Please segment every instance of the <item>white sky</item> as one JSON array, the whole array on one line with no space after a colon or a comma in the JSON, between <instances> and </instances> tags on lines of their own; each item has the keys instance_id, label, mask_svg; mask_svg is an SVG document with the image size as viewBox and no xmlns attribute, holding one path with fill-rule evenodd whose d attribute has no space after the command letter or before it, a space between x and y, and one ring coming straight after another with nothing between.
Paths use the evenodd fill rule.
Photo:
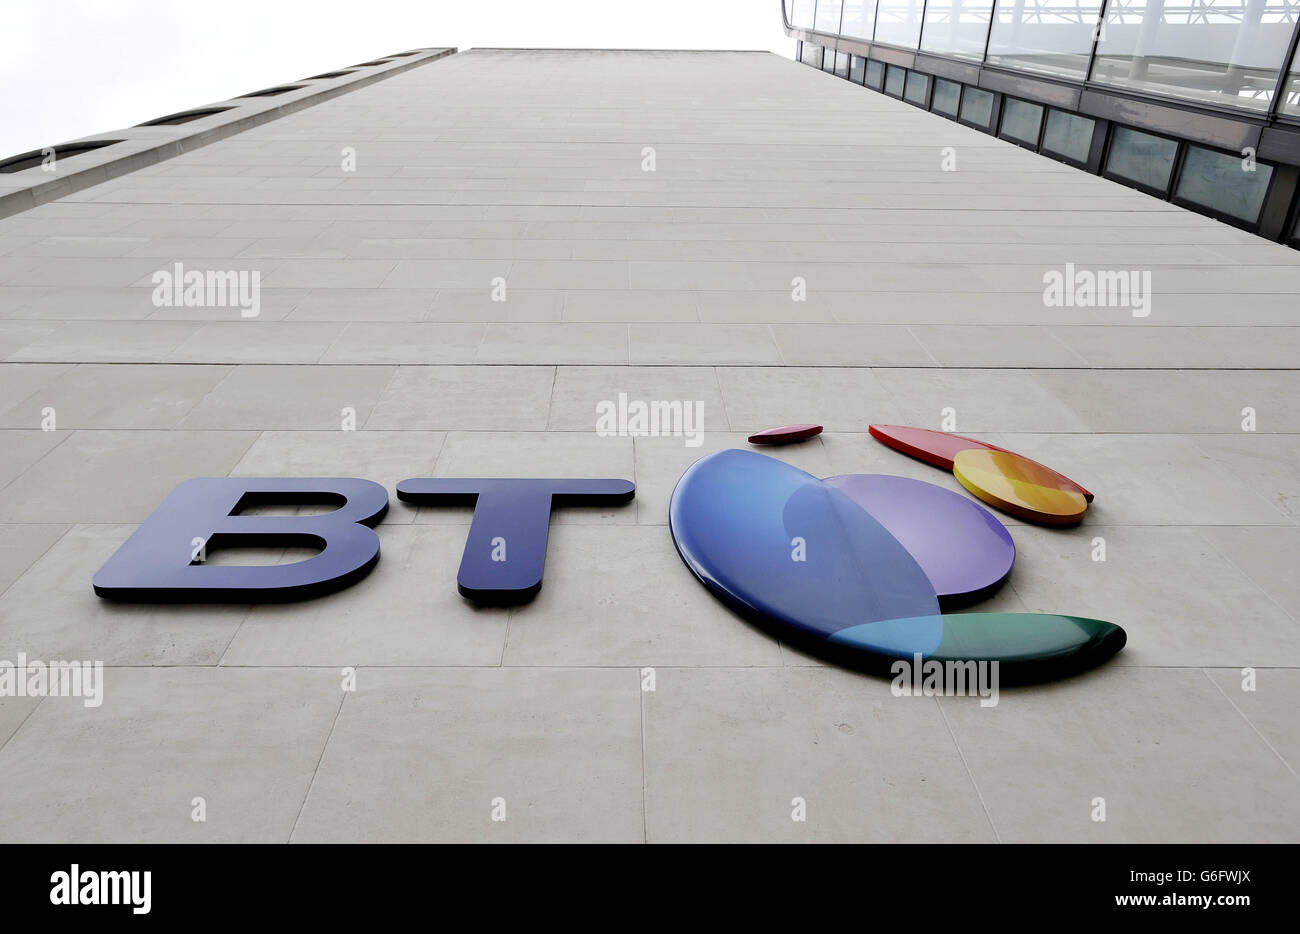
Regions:
<instances>
[{"instance_id":1,"label":"white sky","mask_svg":"<svg viewBox=\"0 0 1300 934\"><path fill-rule=\"evenodd\" d=\"M130 126L162 115L417 47L457 46L768 49L790 57L795 45L782 30L780 0L397 0L68 0L24 2L5 3L0 38L0 158L85 136Z\"/></svg>"}]
</instances>

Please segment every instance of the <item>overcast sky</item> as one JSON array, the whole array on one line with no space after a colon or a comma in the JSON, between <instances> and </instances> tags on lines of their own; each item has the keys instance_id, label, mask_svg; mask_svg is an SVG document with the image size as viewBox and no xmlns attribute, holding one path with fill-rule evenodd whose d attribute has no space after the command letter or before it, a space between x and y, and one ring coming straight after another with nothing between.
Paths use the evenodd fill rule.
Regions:
<instances>
[{"instance_id":1,"label":"overcast sky","mask_svg":"<svg viewBox=\"0 0 1300 934\"><path fill-rule=\"evenodd\" d=\"M767 49L791 56L794 43L783 32L778 0L292 0L60 0L56 3L6 2L0 34L0 158L92 134L134 125L158 116L417 47L456 46Z\"/></svg>"}]
</instances>

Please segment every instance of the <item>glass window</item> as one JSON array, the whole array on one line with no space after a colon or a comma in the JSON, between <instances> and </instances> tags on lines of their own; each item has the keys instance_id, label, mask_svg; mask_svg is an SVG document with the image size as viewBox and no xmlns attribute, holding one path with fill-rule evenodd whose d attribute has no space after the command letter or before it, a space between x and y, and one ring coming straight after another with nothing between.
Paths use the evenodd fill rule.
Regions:
<instances>
[{"instance_id":1,"label":"glass window","mask_svg":"<svg viewBox=\"0 0 1300 934\"><path fill-rule=\"evenodd\" d=\"M866 59L861 56L853 55L851 59L849 78L853 83L860 84L864 83L866 63Z\"/></svg>"},{"instance_id":2,"label":"glass window","mask_svg":"<svg viewBox=\"0 0 1300 934\"><path fill-rule=\"evenodd\" d=\"M987 128L991 121L992 113L993 93L969 86L964 87L960 111L960 119L980 127Z\"/></svg>"},{"instance_id":3,"label":"glass window","mask_svg":"<svg viewBox=\"0 0 1300 934\"><path fill-rule=\"evenodd\" d=\"M1043 115L1043 106L1005 96L1003 106L1001 136L1031 147L1037 148Z\"/></svg>"},{"instance_id":4,"label":"glass window","mask_svg":"<svg viewBox=\"0 0 1300 934\"><path fill-rule=\"evenodd\" d=\"M814 27L816 31L835 34L839 31L842 0L817 0L816 7L815 23Z\"/></svg>"},{"instance_id":5,"label":"glass window","mask_svg":"<svg viewBox=\"0 0 1300 934\"><path fill-rule=\"evenodd\" d=\"M921 49L979 61L983 59L988 32L993 0L927 0L924 12L924 25L921 38Z\"/></svg>"},{"instance_id":6,"label":"glass window","mask_svg":"<svg viewBox=\"0 0 1300 934\"><path fill-rule=\"evenodd\" d=\"M905 84L904 99L923 108L927 105L929 79L927 75L911 70L907 75Z\"/></svg>"},{"instance_id":7,"label":"glass window","mask_svg":"<svg viewBox=\"0 0 1300 934\"><path fill-rule=\"evenodd\" d=\"M1129 0L1123 5L1112 3L1106 14L1091 78L1097 81L1189 99L1234 105L1257 110L1268 109L1295 22L1286 0L1177 0Z\"/></svg>"},{"instance_id":8,"label":"glass window","mask_svg":"<svg viewBox=\"0 0 1300 934\"><path fill-rule=\"evenodd\" d=\"M921 29L924 0L879 0L876 14L875 41L911 49L917 49Z\"/></svg>"},{"instance_id":9,"label":"glass window","mask_svg":"<svg viewBox=\"0 0 1300 934\"><path fill-rule=\"evenodd\" d=\"M955 119L959 111L961 90L962 86L958 83L942 79L935 79L931 110Z\"/></svg>"},{"instance_id":10,"label":"glass window","mask_svg":"<svg viewBox=\"0 0 1300 934\"><path fill-rule=\"evenodd\" d=\"M1172 168L1177 154L1178 145L1176 141L1117 126L1113 131L1105 168L1107 173L1161 192L1167 191Z\"/></svg>"},{"instance_id":11,"label":"glass window","mask_svg":"<svg viewBox=\"0 0 1300 934\"><path fill-rule=\"evenodd\" d=\"M1272 166L1257 162L1251 163L1253 170L1249 170L1243 157L1189 145L1175 191L1175 196L1222 214L1253 224L1258 220L1273 171Z\"/></svg>"},{"instance_id":12,"label":"glass window","mask_svg":"<svg viewBox=\"0 0 1300 934\"><path fill-rule=\"evenodd\" d=\"M806 64L820 69L822 64L823 48L813 43L805 42L803 46L803 57L802 61Z\"/></svg>"},{"instance_id":13,"label":"glass window","mask_svg":"<svg viewBox=\"0 0 1300 934\"><path fill-rule=\"evenodd\" d=\"M884 67L882 62L868 59L866 70L865 85L878 91L882 90L884 77Z\"/></svg>"},{"instance_id":14,"label":"glass window","mask_svg":"<svg viewBox=\"0 0 1300 934\"><path fill-rule=\"evenodd\" d=\"M1300 115L1300 53L1297 53L1290 70L1285 86L1281 103L1281 110L1292 115Z\"/></svg>"},{"instance_id":15,"label":"glass window","mask_svg":"<svg viewBox=\"0 0 1300 934\"><path fill-rule=\"evenodd\" d=\"M906 73L906 69L891 64L887 66L885 88L886 93L896 97L902 97L904 92Z\"/></svg>"},{"instance_id":16,"label":"glass window","mask_svg":"<svg viewBox=\"0 0 1300 934\"><path fill-rule=\"evenodd\" d=\"M792 26L808 29L812 28L814 24L814 12L817 0L787 0L787 8L789 12L789 19Z\"/></svg>"},{"instance_id":17,"label":"glass window","mask_svg":"<svg viewBox=\"0 0 1300 934\"><path fill-rule=\"evenodd\" d=\"M835 56L835 61L834 72L838 77L847 78L849 73L849 57L848 53L836 51Z\"/></svg>"},{"instance_id":18,"label":"glass window","mask_svg":"<svg viewBox=\"0 0 1300 934\"><path fill-rule=\"evenodd\" d=\"M1102 4L1100 0L998 0L989 39L987 60L1002 66L1080 79L1085 79Z\"/></svg>"},{"instance_id":19,"label":"glass window","mask_svg":"<svg viewBox=\"0 0 1300 934\"><path fill-rule=\"evenodd\" d=\"M876 0L845 0L844 4L840 30L842 35L863 39L872 39L876 12Z\"/></svg>"},{"instance_id":20,"label":"glass window","mask_svg":"<svg viewBox=\"0 0 1300 934\"><path fill-rule=\"evenodd\" d=\"M1050 110L1048 114L1041 147L1042 151L1079 163L1086 163L1090 152L1095 128L1095 120L1058 110Z\"/></svg>"}]
</instances>

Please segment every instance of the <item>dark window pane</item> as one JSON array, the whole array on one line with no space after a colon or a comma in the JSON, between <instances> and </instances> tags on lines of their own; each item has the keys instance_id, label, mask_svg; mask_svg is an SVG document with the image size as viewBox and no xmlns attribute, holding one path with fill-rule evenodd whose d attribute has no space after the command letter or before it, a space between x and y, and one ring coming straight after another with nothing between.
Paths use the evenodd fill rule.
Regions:
<instances>
[{"instance_id":1,"label":"dark window pane","mask_svg":"<svg viewBox=\"0 0 1300 934\"><path fill-rule=\"evenodd\" d=\"M1177 142L1123 127L1115 127L1112 134L1111 146L1107 157L1106 171L1122 178L1163 192L1167 190L1170 176L1177 152Z\"/></svg>"},{"instance_id":2,"label":"dark window pane","mask_svg":"<svg viewBox=\"0 0 1300 934\"><path fill-rule=\"evenodd\" d=\"M1176 196L1219 213L1231 216L1250 223L1257 222L1273 171L1272 166L1261 163L1248 163L1241 157L1191 145L1187 152L1175 191ZM1248 170L1247 165L1253 166L1253 171Z\"/></svg>"},{"instance_id":3,"label":"dark window pane","mask_svg":"<svg viewBox=\"0 0 1300 934\"><path fill-rule=\"evenodd\" d=\"M1005 138L1036 148L1043 115L1043 106L1008 97L1004 99L1001 134Z\"/></svg>"},{"instance_id":4,"label":"dark window pane","mask_svg":"<svg viewBox=\"0 0 1300 934\"><path fill-rule=\"evenodd\" d=\"M1043 137L1042 150L1049 153L1084 164L1088 159L1095 127L1095 120L1061 111L1051 110L1048 115Z\"/></svg>"},{"instance_id":5,"label":"dark window pane","mask_svg":"<svg viewBox=\"0 0 1300 934\"><path fill-rule=\"evenodd\" d=\"M851 59L849 79L854 83L862 84L864 80L865 72L866 59L861 56L853 55Z\"/></svg>"},{"instance_id":6,"label":"dark window pane","mask_svg":"<svg viewBox=\"0 0 1300 934\"><path fill-rule=\"evenodd\" d=\"M984 128L989 126L992 114L993 93L969 86L965 86L963 94L960 114L962 120Z\"/></svg>"},{"instance_id":7,"label":"dark window pane","mask_svg":"<svg viewBox=\"0 0 1300 934\"><path fill-rule=\"evenodd\" d=\"M943 79L936 79L932 101L932 110L954 119L958 115L961 91L961 84Z\"/></svg>"},{"instance_id":8,"label":"dark window pane","mask_svg":"<svg viewBox=\"0 0 1300 934\"><path fill-rule=\"evenodd\" d=\"M905 88L904 99L911 103L924 107L926 103L929 79L927 75L913 71L907 74Z\"/></svg>"},{"instance_id":9,"label":"dark window pane","mask_svg":"<svg viewBox=\"0 0 1300 934\"><path fill-rule=\"evenodd\" d=\"M869 59L867 63L865 83L867 86L879 91L883 88L884 70L883 63Z\"/></svg>"},{"instance_id":10,"label":"dark window pane","mask_svg":"<svg viewBox=\"0 0 1300 934\"><path fill-rule=\"evenodd\" d=\"M906 74L906 69L893 65L887 65L885 92L889 94L898 97L902 97L904 90Z\"/></svg>"}]
</instances>

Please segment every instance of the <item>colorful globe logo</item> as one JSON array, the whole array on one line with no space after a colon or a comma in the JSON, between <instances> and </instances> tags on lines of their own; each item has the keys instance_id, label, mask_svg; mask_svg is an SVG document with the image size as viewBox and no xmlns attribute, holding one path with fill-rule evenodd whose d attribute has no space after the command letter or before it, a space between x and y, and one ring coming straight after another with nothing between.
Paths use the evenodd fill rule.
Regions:
<instances>
[{"instance_id":1,"label":"colorful globe logo","mask_svg":"<svg viewBox=\"0 0 1300 934\"><path fill-rule=\"evenodd\" d=\"M728 605L785 640L860 668L884 670L899 659L945 662L997 662L1004 683L1060 677L1100 663L1123 647L1127 637L1120 627L1101 620L1054 614L1002 613L945 613L986 599L1008 578L1015 560L1015 545L1006 527L983 506L955 492L918 480L887 475L855 474L820 479L779 460L753 452L733 449L711 454L694 463L679 479L670 503L670 529L681 557L699 580Z\"/></svg>"}]
</instances>

